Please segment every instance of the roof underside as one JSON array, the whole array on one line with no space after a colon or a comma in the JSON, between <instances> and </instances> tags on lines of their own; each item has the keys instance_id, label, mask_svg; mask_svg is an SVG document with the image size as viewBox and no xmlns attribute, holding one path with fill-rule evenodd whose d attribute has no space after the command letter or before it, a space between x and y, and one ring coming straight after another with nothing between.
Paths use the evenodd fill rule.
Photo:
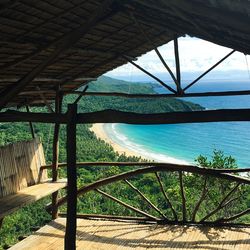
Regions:
<instances>
[{"instance_id":1,"label":"roof underside","mask_svg":"<svg viewBox=\"0 0 250 250\"><path fill-rule=\"evenodd\" d=\"M62 91L72 90L94 78L125 63L124 55L133 58L137 57L157 47L170 41L175 37L182 36L186 34L204 39L242 52L250 55L250 2L246 0L211 0L207 1L197 0L125 0L117 1L107 0L103 1L91 0L5 0L0 6L0 30L1 34L0 43L0 96L8 96L8 101L3 106L31 104L43 104L41 96L35 96L26 92L32 90L44 90L46 99L51 100L55 99L55 93L50 91L56 90L60 83ZM138 26L138 22L147 35L143 35Z\"/></svg>"}]
</instances>

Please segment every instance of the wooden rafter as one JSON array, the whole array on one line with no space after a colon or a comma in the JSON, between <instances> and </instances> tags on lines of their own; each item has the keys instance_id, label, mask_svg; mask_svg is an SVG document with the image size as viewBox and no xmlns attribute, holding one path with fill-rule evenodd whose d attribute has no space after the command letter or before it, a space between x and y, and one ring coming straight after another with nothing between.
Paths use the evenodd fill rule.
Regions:
<instances>
[{"instance_id":1,"label":"wooden rafter","mask_svg":"<svg viewBox=\"0 0 250 250\"><path fill-rule=\"evenodd\" d=\"M233 50L225 56L211 67L202 74L197 78L189 84L183 89L184 91L190 88L191 87L202 78L215 68L219 65L224 61L236 51L234 50Z\"/></svg>"},{"instance_id":2,"label":"wooden rafter","mask_svg":"<svg viewBox=\"0 0 250 250\"><path fill-rule=\"evenodd\" d=\"M177 88L179 84L176 78L170 68L167 64L157 47L154 45L152 41L149 37L146 32L142 27L132 12L130 12L130 15L134 21L138 28L141 33L152 46L154 49L154 50L162 63L169 73L171 77L177 86Z\"/></svg>"},{"instance_id":3,"label":"wooden rafter","mask_svg":"<svg viewBox=\"0 0 250 250\"><path fill-rule=\"evenodd\" d=\"M123 55L124 59L125 59L130 63L143 72L158 82L164 87L170 91L170 92L175 93L176 93L176 91L168 85L166 84L161 80L157 77L155 76L151 73L146 70L134 62L127 56Z\"/></svg>"}]
</instances>

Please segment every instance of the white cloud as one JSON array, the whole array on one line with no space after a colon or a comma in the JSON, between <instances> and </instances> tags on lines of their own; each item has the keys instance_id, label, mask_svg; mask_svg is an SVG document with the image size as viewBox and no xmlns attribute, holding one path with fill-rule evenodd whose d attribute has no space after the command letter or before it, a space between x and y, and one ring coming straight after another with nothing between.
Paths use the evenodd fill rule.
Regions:
<instances>
[{"instance_id":1,"label":"white cloud","mask_svg":"<svg viewBox=\"0 0 250 250\"><path fill-rule=\"evenodd\" d=\"M179 38L179 47L181 70L183 72L198 72L205 71L231 51L231 49L220 46L200 39L187 37ZM139 58L136 62L138 64L150 72L156 74L161 73L165 73L166 70L153 50ZM242 53L236 52L215 69L218 71L242 70L247 71L246 58ZM143 73L132 65L128 64L115 69L107 74L110 76L117 77L121 76L136 75L143 75ZM167 44L160 47L159 50L167 63L175 73L174 47L172 42ZM250 68L250 57L247 56L249 64Z\"/></svg>"}]
</instances>

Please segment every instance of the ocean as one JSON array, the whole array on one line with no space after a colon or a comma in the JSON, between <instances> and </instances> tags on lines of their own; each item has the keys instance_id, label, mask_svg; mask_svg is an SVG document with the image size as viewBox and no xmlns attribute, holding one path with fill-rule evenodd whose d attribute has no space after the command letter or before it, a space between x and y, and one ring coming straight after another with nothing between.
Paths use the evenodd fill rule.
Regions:
<instances>
[{"instance_id":1,"label":"ocean","mask_svg":"<svg viewBox=\"0 0 250 250\"><path fill-rule=\"evenodd\" d=\"M158 125L138 125L116 124L104 124L104 130L113 141L118 144L142 155L160 162L188 163L192 164L196 158L200 155L211 157L214 150L222 150L226 156L231 155L236 159L239 167L249 167L250 155L250 122L218 122L216 123L205 123ZM250 96L231 96L229 97L213 97L185 98L184 100L199 104L207 109L236 108L250 108ZM242 81L209 81L204 81L191 88L190 92L220 91L229 90L250 90L250 80ZM163 94L162 88L156 90Z\"/></svg>"}]
</instances>

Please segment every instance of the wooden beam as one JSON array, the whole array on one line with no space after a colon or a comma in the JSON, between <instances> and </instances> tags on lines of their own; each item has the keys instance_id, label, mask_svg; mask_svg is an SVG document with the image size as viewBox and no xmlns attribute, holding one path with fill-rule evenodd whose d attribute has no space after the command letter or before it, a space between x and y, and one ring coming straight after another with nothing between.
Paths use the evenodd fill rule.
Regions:
<instances>
[{"instance_id":1,"label":"wooden beam","mask_svg":"<svg viewBox=\"0 0 250 250\"><path fill-rule=\"evenodd\" d=\"M86 85L79 95L74 102L74 104L77 104L86 92L88 88L88 85Z\"/></svg>"},{"instance_id":2,"label":"wooden beam","mask_svg":"<svg viewBox=\"0 0 250 250\"><path fill-rule=\"evenodd\" d=\"M52 169L52 181L57 181L58 179L58 170L59 150L59 137L60 127L60 123L55 123L54 129L53 144L53 150ZM58 191L52 194L52 219L56 219L58 216L58 208L57 204L59 192ZM56 99L55 102L55 111L58 115L59 114L61 113L62 105L62 97L60 93L58 88Z\"/></svg>"},{"instance_id":3,"label":"wooden beam","mask_svg":"<svg viewBox=\"0 0 250 250\"><path fill-rule=\"evenodd\" d=\"M175 57L176 71L176 75L177 83L176 81L177 87L177 92L178 94L182 94L183 90L182 92L181 85L181 74L180 67L179 52L178 39L176 36L174 39L174 47Z\"/></svg>"},{"instance_id":4,"label":"wooden beam","mask_svg":"<svg viewBox=\"0 0 250 250\"><path fill-rule=\"evenodd\" d=\"M151 39L149 37L146 32L142 27L138 21L137 19L131 11L130 14L130 15L137 26L142 35L145 37L154 49L154 50L159 58L163 65L167 70L173 80L178 87L178 82L176 78L164 59L158 49L153 43Z\"/></svg>"},{"instance_id":5,"label":"wooden beam","mask_svg":"<svg viewBox=\"0 0 250 250\"><path fill-rule=\"evenodd\" d=\"M67 125L67 146L66 144L67 150L67 178L68 182L67 191L67 218L66 222L65 243L65 250L72 250L76 249L76 223L77 191L77 182L76 159L76 125L77 105L71 103L68 107L68 111L67 116L68 120Z\"/></svg>"},{"instance_id":6,"label":"wooden beam","mask_svg":"<svg viewBox=\"0 0 250 250\"><path fill-rule=\"evenodd\" d=\"M169 90L170 92L175 93L177 92L172 88L166 84L161 80L157 77L152 74L146 70L144 69L140 66L131 60L128 56L124 55L123 54L124 59L125 59L130 63L143 72L158 82L163 86Z\"/></svg>"},{"instance_id":7,"label":"wooden beam","mask_svg":"<svg viewBox=\"0 0 250 250\"><path fill-rule=\"evenodd\" d=\"M142 124L146 125L155 124L168 124L191 123L218 122L241 121L250 121L250 109L223 109L219 110L208 110L202 111L180 112L159 113L155 114L141 114L129 112L125 112L112 110L107 110L90 113L82 114L78 114L78 123L115 123L138 124Z\"/></svg>"},{"instance_id":8,"label":"wooden beam","mask_svg":"<svg viewBox=\"0 0 250 250\"><path fill-rule=\"evenodd\" d=\"M34 139L35 138L35 134L32 122L29 122L30 129L32 138ZM30 111L28 105L26 105L26 112L29 113L30 113Z\"/></svg>"},{"instance_id":9,"label":"wooden beam","mask_svg":"<svg viewBox=\"0 0 250 250\"><path fill-rule=\"evenodd\" d=\"M114 0L105 0L97 9L91 16L88 20L84 22L83 26L80 27L72 31L64 36L58 41L52 44L57 45L54 50L47 59L34 68L33 70L24 76L16 83L12 85L5 90L1 94L2 98L0 100L0 108L2 108L10 101L20 92L24 89L24 87L28 84L37 76L48 66L53 63L56 58L63 52L64 52L75 44L76 42L90 31L92 27L96 25L103 17L107 10L110 6Z\"/></svg>"},{"instance_id":10,"label":"wooden beam","mask_svg":"<svg viewBox=\"0 0 250 250\"><path fill-rule=\"evenodd\" d=\"M142 114L130 112L125 112L113 110L107 110L94 112L90 113L86 113L78 114L76 120L77 124L102 123L115 123L138 124L144 125L163 124L197 123L214 122L221 122L244 121L250 121L250 109L222 109L218 110L191 111L185 112L172 112L164 113L146 114ZM32 113L27 114L26 112L12 111L0 112L0 122L30 122L53 123L57 122L63 124L67 124L67 118L65 114Z\"/></svg>"},{"instance_id":11,"label":"wooden beam","mask_svg":"<svg viewBox=\"0 0 250 250\"><path fill-rule=\"evenodd\" d=\"M250 95L250 90L247 90L243 91L230 91L212 92L192 93L172 94L131 94L115 92L87 92L83 95L90 96L110 96L115 97L134 98L157 98L176 97L180 98L193 97L198 97L217 96L233 96ZM81 93L81 91L64 91L63 93L67 95L68 94L75 94L77 95ZM36 94L36 92L31 92L31 94Z\"/></svg>"},{"instance_id":12,"label":"wooden beam","mask_svg":"<svg viewBox=\"0 0 250 250\"><path fill-rule=\"evenodd\" d=\"M230 56L237 50L233 50L229 53L215 64L207 70L192 82L183 89L184 91L188 89L192 86L198 81L211 71L215 68Z\"/></svg>"}]
</instances>

